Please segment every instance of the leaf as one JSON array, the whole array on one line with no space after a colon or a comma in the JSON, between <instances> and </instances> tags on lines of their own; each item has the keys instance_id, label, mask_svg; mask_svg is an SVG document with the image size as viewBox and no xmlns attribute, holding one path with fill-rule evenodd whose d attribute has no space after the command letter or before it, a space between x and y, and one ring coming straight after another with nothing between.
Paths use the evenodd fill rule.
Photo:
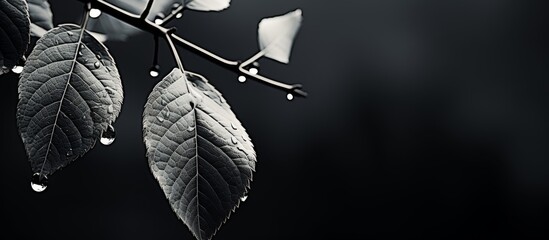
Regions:
<instances>
[{"instance_id":1,"label":"leaf","mask_svg":"<svg viewBox=\"0 0 549 240\"><path fill-rule=\"evenodd\" d=\"M236 208L249 189L252 173L255 169L256 156L251 140L243 127L219 92L201 76L188 72L185 78L179 69L175 69L157 84L151 93L145 106L143 119L144 141L146 146L149 165L153 174L159 183L177 216L186 224L197 239L210 239Z\"/></svg>"},{"instance_id":2,"label":"leaf","mask_svg":"<svg viewBox=\"0 0 549 240\"><path fill-rule=\"evenodd\" d=\"M283 63L288 63L290 56L293 43L302 22L302 11L298 9L284 15L275 17L262 19L258 26L258 36L260 49L265 52L265 56Z\"/></svg>"},{"instance_id":3,"label":"leaf","mask_svg":"<svg viewBox=\"0 0 549 240\"><path fill-rule=\"evenodd\" d=\"M17 108L17 121L19 129L30 163L33 172L49 175L73 161L84 154L93 147L96 141L107 128L116 118L120 112L123 98L122 84L114 61L105 47L80 27L72 24L66 24L52 29L40 39L26 61L19 83L19 102Z\"/></svg>"},{"instance_id":4,"label":"leaf","mask_svg":"<svg viewBox=\"0 0 549 240\"><path fill-rule=\"evenodd\" d=\"M9 72L18 62L25 53L30 40L29 29L30 22L28 12L28 7L26 2L22 0L0 0L0 75Z\"/></svg>"},{"instance_id":5,"label":"leaf","mask_svg":"<svg viewBox=\"0 0 549 240\"><path fill-rule=\"evenodd\" d=\"M89 29L98 32L108 35L108 40L124 41L129 37L133 36L141 32L141 30L117 19L107 14L102 14L98 19L90 19L89 25ZM230 3L230 0L155 0L146 19L153 21L155 17L160 13L169 13L174 3L183 3L189 9L200 11L220 11L228 7ZM132 1L118 0L112 0L111 2L122 9L134 14L141 14L147 5L148 0L136 0Z\"/></svg>"},{"instance_id":6,"label":"leaf","mask_svg":"<svg viewBox=\"0 0 549 240\"><path fill-rule=\"evenodd\" d=\"M42 30L48 30L53 28L53 24L52 20L53 16L50 6L49 2L46 0L27 0L29 9L29 13L31 22L31 35L38 37L44 36Z\"/></svg>"}]
</instances>

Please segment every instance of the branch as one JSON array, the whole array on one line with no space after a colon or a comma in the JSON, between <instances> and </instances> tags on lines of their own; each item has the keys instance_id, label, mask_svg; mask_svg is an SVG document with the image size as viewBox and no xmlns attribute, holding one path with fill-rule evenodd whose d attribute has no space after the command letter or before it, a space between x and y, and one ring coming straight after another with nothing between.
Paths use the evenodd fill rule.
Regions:
<instances>
[{"instance_id":1,"label":"branch","mask_svg":"<svg viewBox=\"0 0 549 240\"><path fill-rule=\"evenodd\" d=\"M146 18L142 18L143 14L139 15L131 13L116 6L104 0L77 0L84 3L91 3L92 7L98 9L126 23L157 36L161 36L165 38L170 38L176 44L196 54L206 58L212 59L215 64L237 73L243 74L250 78L267 85L301 97L306 97L307 93L301 89L303 85L299 84L294 84L292 85L280 82L266 77L259 74L253 74L244 68L248 65L245 65L239 61L228 60L221 57L184 39L172 32L164 26L155 24ZM149 5L152 5L153 0L149 0L147 7L150 11ZM243 62L248 64L253 61L246 60L248 61Z\"/></svg>"},{"instance_id":2,"label":"branch","mask_svg":"<svg viewBox=\"0 0 549 240\"><path fill-rule=\"evenodd\" d=\"M146 19L149 13L154 2L154 0L148 0L146 7L144 10L141 14L140 18L142 19Z\"/></svg>"}]
</instances>

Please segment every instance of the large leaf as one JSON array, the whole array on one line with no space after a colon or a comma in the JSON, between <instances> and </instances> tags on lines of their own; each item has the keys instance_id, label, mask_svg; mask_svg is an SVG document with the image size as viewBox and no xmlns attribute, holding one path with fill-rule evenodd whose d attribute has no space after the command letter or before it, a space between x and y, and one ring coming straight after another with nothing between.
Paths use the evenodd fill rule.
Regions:
<instances>
[{"instance_id":1,"label":"large leaf","mask_svg":"<svg viewBox=\"0 0 549 240\"><path fill-rule=\"evenodd\" d=\"M19 82L19 102L17 108L17 121L21 137L24 143L31 167L33 172L42 174L47 176L81 156L93 147L96 141L107 128L116 118L120 112L123 98L122 84L113 59L105 47L80 27L72 24L67 24L52 29L39 40L27 60Z\"/></svg>"},{"instance_id":2,"label":"large leaf","mask_svg":"<svg viewBox=\"0 0 549 240\"><path fill-rule=\"evenodd\" d=\"M201 76L188 72L186 78L179 69L175 69L154 87L146 103L143 118L144 139L151 171L159 183L177 216L186 224L197 239L210 239L240 203L240 199L246 195L255 167L256 156L251 140L245 130L220 93Z\"/></svg>"},{"instance_id":3,"label":"large leaf","mask_svg":"<svg viewBox=\"0 0 549 240\"><path fill-rule=\"evenodd\" d=\"M185 7L192 10L203 11L220 11L230 6L230 0L155 0L147 17L148 20L154 20L155 16L160 13L169 13L174 3L186 4ZM124 41L128 38L140 32L140 29L136 28L131 25L121 21L107 14L102 14L99 18L90 20L89 29L102 33L107 34L109 40ZM131 1L119 0L109 0L115 5L133 14L141 14L145 8L149 0L135 0Z\"/></svg>"},{"instance_id":4,"label":"large leaf","mask_svg":"<svg viewBox=\"0 0 549 240\"><path fill-rule=\"evenodd\" d=\"M30 39L29 28L30 23L27 3L23 0L0 0L0 75L7 72L17 64L26 51Z\"/></svg>"},{"instance_id":5,"label":"large leaf","mask_svg":"<svg viewBox=\"0 0 549 240\"><path fill-rule=\"evenodd\" d=\"M48 30L53 28L53 19L52 21L53 15L50 6L49 2L46 0L27 0L28 4L31 23L31 33L33 36L40 37L44 35L43 30Z\"/></svg>"},{"instance_id":6,"label":"large leaf","mask_svg":"<svg viewBox=\"0 0 549 240\"><path fill-rule=\"evenodd\" d=\"M283 63L288 63L290 56L294 40L301 25L302 19L302 11L298 9L283 15L270 18L266 18L261 21L258 26L258 36L260 49L265 52L265 56Z\"/></svg>"}]
</instances>

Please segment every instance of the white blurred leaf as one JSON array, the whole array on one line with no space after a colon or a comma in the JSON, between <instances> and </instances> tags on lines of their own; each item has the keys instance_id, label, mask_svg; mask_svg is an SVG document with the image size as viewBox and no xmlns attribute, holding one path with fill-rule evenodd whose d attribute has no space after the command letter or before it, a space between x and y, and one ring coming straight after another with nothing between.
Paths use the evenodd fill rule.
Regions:
<instances>
[{"instance_id":1,"label":"white blurred leaf","mask_svg":"<svg viewBox=\"0 0 549 240\"><path fill-rule=\"evenodd\" d=\"M288 63L293 43L302 22L302 11L298 9L283 15L269 18L265 18L261 20L258 26L258 36L260 49L265 52L265 56L283 63Z\"/></svg>"},{"instance_id":2,"label":"white blurred leaf","mask_svg":"<svg viewBox=\"0 0 549 240\"><path fill-rule=\"evenodd\" d=\"M127 38L138 34L141 30L119 20L107 14L102 14L98 19L90 19L88 27L90 30L106 34L109 40L125 41ZM155 0L146 19L153 21L156 15L164 12L166 16L170 12L174 3L184 4L189 9L199 11L219 11L228 7L230 3L230 0ZM133 14L141 14L144 10L149 0L135 0L131 1L117 0L109 0L107 1Z\"/></svg>"},{"instance_id":3,"label":"white blurred leaf","mask_svg":"<svg viewBox=\"0 0 549 240\"><path fill-rule=\"evenodd\" d=\"M30 26L30 32L31 36L40 38L46 34L47 30L34 23L31 23Z\"/></svg>"}]
</instances>

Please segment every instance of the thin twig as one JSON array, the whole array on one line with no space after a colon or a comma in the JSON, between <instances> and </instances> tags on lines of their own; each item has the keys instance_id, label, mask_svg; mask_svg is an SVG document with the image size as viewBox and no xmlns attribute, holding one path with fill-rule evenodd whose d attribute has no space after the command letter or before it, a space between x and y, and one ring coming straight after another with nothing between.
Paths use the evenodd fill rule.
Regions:
<instances>
[{"instance_id":1,"label":"thin twig","mask_svg":"<svg viewBox=\"0 0 549 240\"><path fill-rule=\"evenodd\" d=\"M141 15L134 14L120 8L104 0L77 0L84 3L91 3L93 7L98 9L120 20L149 33L167 38L169 36L174 44L180 45L186 49L203 57L214 60L213 63L235 72L243 74L259 82L295 95L295 96L306 97L307 93L301 89L303 87L299 84L294 84L292 85L280 82L266 77L259 74L252 74L242 66L241 61L228 60L217 55L188 41L173 33L169 33L169 29L161 25L158 25L145 18L141 18ZM152 5L152 0L148 3Z\"/></svg>"},{"instance_id":2,"label":"thin twig","mask_svg":"<svg viewBox=\"0 0 549 240\"><path fill-rule=\"evenodd\" d=\"M148 0L146 8L145 8L141 14L140 19L146 19L149 13L154 2L154 0Z\"/></svg>"}]
</instances>

